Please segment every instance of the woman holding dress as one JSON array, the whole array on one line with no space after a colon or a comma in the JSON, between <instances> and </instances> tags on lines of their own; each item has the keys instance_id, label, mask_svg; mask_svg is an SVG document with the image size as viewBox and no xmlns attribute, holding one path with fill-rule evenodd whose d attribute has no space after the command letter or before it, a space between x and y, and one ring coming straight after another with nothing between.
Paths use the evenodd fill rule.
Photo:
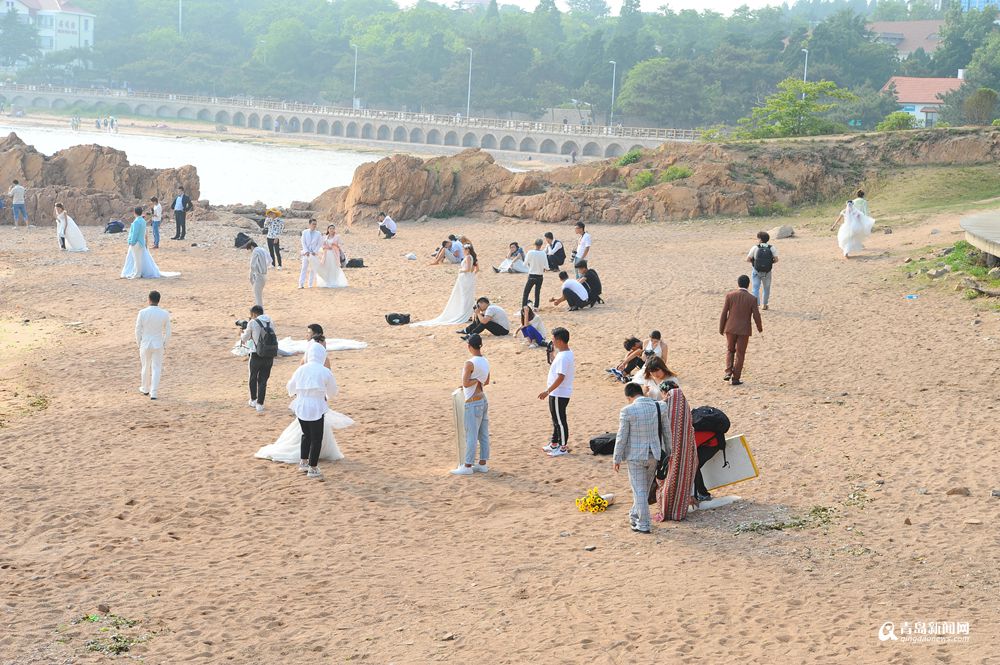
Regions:
<instances>
[{"instance_id":1,"label":"woman holding dress","mask_svg":"<svg viewBox=\"0 0 1000 665\"><path fill-rule=\"evenodd\" d=\"M838 243L846 259L852 254L864 249L864 242L871 233L874 224L874 220L862 212L854 205L854 201L849 200L830 230L835 230L839 223L840 227L838 234Z\"/></svg>"},{"instance_id":2,"label":"woman holding dress","mask_svg":"<svg viewBox=\"0 0 1000 665\"><path fill-rule=\"evenodd\" d=\"M685 519L690 508L698 505L694 495L695 483L699 463L691 410L685 396L676 383L668 378L660 387L662 398L666 405L663 416L668 419L671 436L671 453L665 465L661 462L657 469L657 510L653 520L660 522L667 520L679 521Z\"/></svg>"},{"instance_id":3,"label":"woman holding dress","mask_svg":"<svg viewBox=\"0 0 1000 665\"><path fill-rule=\"evenodd\" d=\"M345 274L341 267L343 250L341 237L337 234L335 226L331 224L327 227L327 232L323 239L322 249L323 253L317 273L317 285L321 288L344 288L349 285Z\"/></svg>"},{"instance_id":4,"label":"woman holding dress","mask_svg":"<svg viewBox=\"0 0 1000 665\"><path fill-rule=\"evenodd\" d=\"M54 211L57 228L57 236L62 250L74 252L87 252L88 248L84 237L73 219L69 216L61 202L56 202Z\"/></svg>"},{"instance_id":5,"label":"woman holding dress","mask_svg":"<svg viewBox=\"0 0 1000 665\"><path fill-rule=\"evenodd\" d=\"M471 317L475 302L475 275L478 270L478 259L474 248L471 243L464 245L465 255L461 262L458 276L450 297L442 313L434 319L410 324L411 326L424 327L461 324L467 322Z\"/></svg>"}]
</instances>

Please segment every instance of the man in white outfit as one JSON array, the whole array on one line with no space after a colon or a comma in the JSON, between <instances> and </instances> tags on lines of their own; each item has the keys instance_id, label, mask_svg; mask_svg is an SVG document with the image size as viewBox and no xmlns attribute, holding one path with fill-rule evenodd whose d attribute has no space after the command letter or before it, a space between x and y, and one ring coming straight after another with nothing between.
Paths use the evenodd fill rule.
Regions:
<instances>
[{"instance_id":1,"label":"man in white outfit","mask_svg":"<svg viewBox=\"0 0 1000 665\"><path fill-rule=\"evenodd\" d=\"M135 327L135 334L141 360L141 384L138 390L145 395L149 395L152 400L157 400L158 390L165 347L171 335L170 317L167 311L159 307L160 293L154 290L148 294L149 306L139 312Z\"/></svg>"},{"instance_id":2,"label":"man in white outfit","mask_svg":"<svg viewBox=\"0 0 1000 665\"><path fill-rule=\"evenodd\" d=\"M254 295L255 304L260 307L263 307L263 292L267 277L268 266L270 259L268 251L257 245L253 240L249 240L242 246L246 249L251 252L250 267L250 281Z\"/></svg>"},{"instance_id":3,"label":"man in white outfit","mask_svg":"<svg viewBox=\"0 0 1000 665\"><path fill-rule=\"evenodd\" d=\"M316 275L315 266L315 260L322 248L322 236L317 230L317 219L310 219L308 228L302 232L301 241L301 252L302 265L300 273L299 286L300 289L305 287L307 274L309 278L309 287L312 288L315 284Z\"/></svg>"}]
</instances>

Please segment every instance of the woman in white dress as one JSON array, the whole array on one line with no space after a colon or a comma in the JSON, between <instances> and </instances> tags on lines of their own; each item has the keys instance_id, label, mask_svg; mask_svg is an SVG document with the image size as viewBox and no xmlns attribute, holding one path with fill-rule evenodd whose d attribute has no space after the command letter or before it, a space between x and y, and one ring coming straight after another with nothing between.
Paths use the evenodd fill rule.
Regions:
<instances>
[{"instance_id":1,"label":"woman in white dress","mask_svg":"<svg viewBox=\"0 0 1000 665\"><path fill-rule=\"evenodd\" d=\"M470 319L475 302L475 274L478 270L478 261L476 253L471 243L464 244L465 256L460 265L460 270L454 287L449 300L442 313L434 319L410 324L411 326L424 327L461 324L466 322Z\"/></svg>"},{"instance_id":2,"label":"woman in white dress","mask_svg":"<svg viewBox=\"0 0 1000 665\"><path fill-rule=\"evenodd\" d=\"M298 464L301 470L308 471L308 465L304 465L301 455L303 432L298 417L292 420L276 441L259 449L255 454L257 458L292 464ZM345 458L337 444L334 431L352 426L355 422L347 416L327 408L323 418L323 434L321 450L319 456L320 460L336 461ZM325 338L320 334L309 341L304 359L306 363L300 369L310 365L314 367L328 367L325 346Z\"/></svg>"},{"instance_id":3,"label":"woman in white dress","mask_svg":"<svg viewBox=\"0 0 1000 665\"><path fill-rule=\"evenodd\" d=\"M855 207L853 201L848 201L845 208L831 227L831 231L840 226L838 233L838 243L845 257L850 259L850 255L864 249L864 241L871 233L875 221Z\"/></svg>"},{"instance_id":4,"label":"woman in white dress","mask_svg":"<svg viewBox=\"0 0 1000 665\"><path fill-rule=\"evenodd\" d=\"M66 212L62 203L58 201L55 205L55 213L57 228L57 236L60 243L61 249L73 252L86 252L88 249L85 239L75 222Z\"/></svg>"},{"instance_id":5,"label":"woman in white dress","mask_svg":"<svg viewBox=\"0 0 1000 665\"><path fill-rule=\"evenodd\" d=\"M336 232L335 225L330 224L327 229L327 233L324 237L322 246L323 252L317 272L317 286L324 288L344 288L349 285L345 274L341 267L341 257L343 251L341 237Z\"/></svg>"}]
</instances>

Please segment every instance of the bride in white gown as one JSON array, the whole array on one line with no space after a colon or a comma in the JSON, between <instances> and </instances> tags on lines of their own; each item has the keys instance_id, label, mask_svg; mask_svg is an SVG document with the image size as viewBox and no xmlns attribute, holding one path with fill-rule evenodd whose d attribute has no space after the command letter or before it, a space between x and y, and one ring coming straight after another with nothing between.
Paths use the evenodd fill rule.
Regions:
<instances>
[{"instance_id":1,"label":"bride in white gown","mask_svg":"<svg viewBox=\"0 0 1000 665\"><path fill-rule=\"evenodd\" d=\"M434 319L409 324L412 326L423 327L460 324L467 322L471 316L475 301L475 274L478 270L478 260L473 246L469 243L464 246L466 254L460 265L460 270L454 287L449 300L443 312Z\"/></svg>"},{"instance_id":2,"label":"bride in white gown","mask_svg":"<svg viewBox=\"0 0 1000 665\"><path fill-rule=\"evenodd\" d=\"M55 213L57 225L57 237L63 240L64 245L63 249L72 252L86 252L88 249L84 236L73 219L66 213L62 203L55 203Z\"/></svg>"},{"instance_id":3,"label":"bride in white gown","mask_svg":"<svg viewBox=\"0 0 1000 665\"><path fill-rule=\"evenodd\" d=\"M838 232L838 243L845 257L850 259L850 255L864 249L864 242L870 235L875 222L872 218L862 212L852 201L848 201L845 208L840 214L830 230L834 230L840 223L840 228Z\"/></svg>"},{"instance_id":4,"label":"bride in white gown","mask_svg":"<svg viewBox=\"0 0 1000 665\"><path fill-rule=\"evenodd\" d=\"M317 286L321 288L344 288L348 286L347 278L341 266L342 242L340 236L336 232L335 225L328 225L327 233L323 240L323 250L322 259L316 264Z\"/></svg>"},{"instance_id":5,"label":"bride in white gown","mask_svg":"<svg viewBox=\"0 0 1000 665\"><path fill-rule=\"evenodd\" d=\"M285 429L275 442L261 447L255 454L256 458L293 464L300 462L302 433L298 419L293 417L292 421ZM320 460L336 461L345 458L337 444L334 431L352 426L354 422L350 417L329 409L324 414L324 432ZM326 359L326 350L323 344L311 341L307 345L304 362L313 362L324 363Z\"/></svg>"}]
</instances>

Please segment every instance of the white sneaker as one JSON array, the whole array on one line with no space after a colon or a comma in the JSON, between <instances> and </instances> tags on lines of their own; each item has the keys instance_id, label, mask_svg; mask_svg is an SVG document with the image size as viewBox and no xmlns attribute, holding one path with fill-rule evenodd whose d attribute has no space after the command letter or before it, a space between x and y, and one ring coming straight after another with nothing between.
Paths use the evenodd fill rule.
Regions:
<instances>
[{"instance_id":1,"label":"white sneaker","mask_svg":"<svg viewBox=\"0 0 1000 665\"><path fill-rule=\"evenodd\" d=\"M282 270L282 266L278 266L277 265L276 270L280 271Z\"/></svg>"},{"instance_id":2,"label":"white sneaker","mask_svg":"<svg viewBox=\"0 0 1000 665\"><path fill-rule=\"evenodd\" d=\"M257 402L256 404L255 400L252 399L248 401L248 405L250 408L254 408L257 407Z\"/></svg>"},{"instance_id":3,"label":"white sneaker","mask_svg":"<svg viewBox=\"0 0 1000 665\"><path fill-rule=\"evenodd\" d=\"M539 345L537 343L533 342L532 341L528 347L530 349L538 349L539 347Z\"/></svg>"},{"instance_id":4,"label":"white sneaker","mask_svg":"<svg viewBox=\"0 0 1000 665\"><path fill-rule=\"evenodd\" d=\"M569 454L568 449L559 449L558 447L547 454L551 457L556 457L565 455Z\"/></svg>"},{"instance_id":5,"label":"white sneaker","mask_svg":"<svg viewBox=\"0 0 1000 665\"><path fill-rule=\"evenodd\" d=\"M141 387L138 389L141 394L149 396L149 391L146 390Z\"/></svg>"},{"instance_id":6,"label":"white sneaker","mask_svg":"<svg viewBox=\"0 0 1000 665\"><path fill-rule=\"evenodd\" d=\"M307 472L306 477L312 479L322 479L323 475L321 471L316 467L309 467Z\"/></svg>"},{"instance_id":7,"label":"white sneaker","mask_svg":"<svg viewBox=\"0 0 1000 665\"><path fill-rule=\"evenodd\" d=\"M475 464L472 468L474 472L487 473L489 469L488 465L482 464Z\"/></svg>"},{"instance_id":8,"label":"white sneaker","mask_svg":"<svg viewBox=\"0 0 1000 665\"><path fill-rule=\"evenodd\" d=\"M261 404L256 404L255 408L257 413L259 414L264 412L264 406Z\"/></svg>"},{"instance_id":9,"label":"white sneaker","mask_svg":"<svg viewBox=\"0 0 1000 665\"><path fill-rule=\"evenodd\" d=\"M456 468L448 472L453 475L472 475L474 472L472 467L467 467L463 465Z\"/></svg>"},{"instance_id":10,"label":"white sneaker","mask_svg":"<svg viewBox=\"0 0 1000 665\"><path fill-rule=\"evenodd\" d=\"M309 469L308 461L306 460L300 460L298 464L298 470L302 472L307 472Z\"/></svg>"},{"instance_id":11,"label":"white sneaker","mask_svg":"<svg viewBox=\"0 0 1000 665\"><path fill-rule=\"evenodd\" d=\"M558 444L552 444L550 443L542 448L543 452L550 453L558 449Z\"/></svg>"}]
</instances>

